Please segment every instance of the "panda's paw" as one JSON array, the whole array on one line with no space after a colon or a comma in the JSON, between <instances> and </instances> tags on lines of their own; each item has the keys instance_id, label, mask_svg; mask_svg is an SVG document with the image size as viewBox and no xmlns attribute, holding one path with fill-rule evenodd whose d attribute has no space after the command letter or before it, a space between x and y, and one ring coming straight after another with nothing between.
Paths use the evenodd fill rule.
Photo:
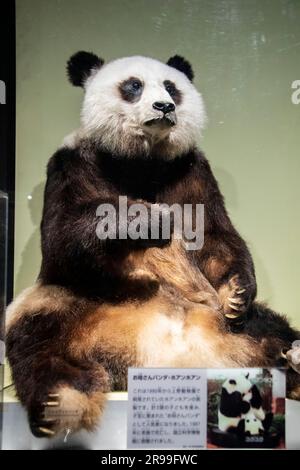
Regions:
<instances>
[{"instance_id":1,"label":"panda's paw","mask_svg":"<svg viewBox=\"0 0 300 470\"><path fill-rule=\"evenodd\" d=\"M225 286L221 287L219 294L223 305L224 314L226 318L233 321L241 318L246 311L247 305L246 298L247 292L246 288L241 285L238 275L234 275Z\"/></svg>"},{"instance_id":2,"label":"panda's paw","mask_svg":"<svg viewBox=\"0 0 300 470\"><path fill-rule=\"evenodd\" d=\"M57 423L57 419L45 414L47 408L53 407L53 409L59 407L59 393L48 393L45 397L45 401L35 400L32 404L29 411L29 423L32 434L36 437L51 437L55 435L55 431L54 429Z\"/></svg>"},{"instance_id":3,"label":"panda's paw","mask_svg":"<svg viewBox=\"0 0 300 470\"><path fill-rule=\"evenodd\" d=\"M104 398L103 394L95 393L89 396L69 386L62 386L46 394L44 400L35 401L32 405L29 414L29 423L32 434L36 437L46 437L50 438L60 434L66 435L79 430L83 428L91 431L96 425L104 406Z\"/></svg>"},{"instance_id":4,"label":"panda's paw","mask_svg":"<svg viewBox=\"0 0 300 470\"><path fill-rule=\"evenodd\" d=\"M290 367L300 374L300 341L295 341L295 343L290 350L286 351L283 351L282 355L286 358Z\"/></svg>"}]
</instances>

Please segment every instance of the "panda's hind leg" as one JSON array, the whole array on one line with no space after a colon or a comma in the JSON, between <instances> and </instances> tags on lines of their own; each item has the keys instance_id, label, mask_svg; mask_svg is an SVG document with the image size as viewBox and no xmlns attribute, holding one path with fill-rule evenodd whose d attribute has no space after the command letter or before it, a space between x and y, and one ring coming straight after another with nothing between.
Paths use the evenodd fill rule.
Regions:
<instances>
[{"instance_id":1,"label":"panda's hind leg","mask_svg":"<svg viewBox=\"0 0 300 470\"><path fill-rule=\"evenodd\" d=\"M71 365L64 362L60 359L56 358L51 360L51 364L45 364L45 374L48 367L53 367L49 372L49 377L52 376L53 384L45 378L40 384L35 386L35 390L27 404L28 418L31 431L37 437L51 437L60 433L74 432L83 429L91 431L95 428L103 411L105 404L105 392L108 381L107 374L101 366L93 364L86 364L87 370L82 372L82 363L79 370L70 371ZM62 380L55 382L53 379L58 372L56 367L62 371ZM75 381L66 379L66 372L68 371L77 376ZM91 375L93 375L93 385L91 385ZM82 386L78 383L82 380Z\"/></svg>"},{"instance_id":2,"label":"panda's hind leg","mask_svg":"<svg viewBox=\"0 0 300 470\"><path fill-rule=\"evenodd\" d=\"M105 399L105 392L109 391L110 385L109 376L103 366L89 357L89 350L84 357L74 357L70 352L69 346L71 339L81 340L78 325L86 310L92 307L86 300L74 297L70 292L55 286L45 286L37 285L22 293L8 308L8 321L6 339L7 354L17 395L28 413L30 426L33 434L39 437L50 437L60 432L76 431L82 428L92 430L96 425L103 410Z\"/></svg>"}]
</instances>

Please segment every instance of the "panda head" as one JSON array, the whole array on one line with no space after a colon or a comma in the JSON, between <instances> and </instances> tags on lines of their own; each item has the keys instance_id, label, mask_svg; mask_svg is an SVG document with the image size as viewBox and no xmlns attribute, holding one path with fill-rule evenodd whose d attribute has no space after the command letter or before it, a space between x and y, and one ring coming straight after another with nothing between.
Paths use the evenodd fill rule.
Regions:
<instances>
[{"instance_id":1,"label":"panda head","mask_svg":"<svg viewBox=\"0 0 300 470\"><path fill-rule=\"evenodd\" d=\"M264 427L260 419L258 419L252 411L251 411L244 416L244 426L245 426L244 430L246 434L252 435L256 435L260 434L264 431Z\"/></svg>"},{"instance_id":2,"label":"panda head","mask_svg":"<svg viewBox=\"0 0 300 470\"><path fill-rule=\"evenodd\" d=\"M236 392L239 392L245 401L250 401L252 397L252 384L249 379L249 374L244 375L242 374L231 378L229 378L224 382L222 386L226 389L229 394Z\"/></svg>"},{"instance_id":3,"label":"panda head","mask_svg":"<svg viewBox=\"0 0 300 470\"><path fill-rule=\"evenodd\" d=\"M173 158L183 154L194 148L205 122L205 113L203 101L201 96L192 83L193 73L191 66L186 60L179 56L172 57L166 64L151 58L136 56L118 59L105 64L103 60L91 53L79 52L70 58L67 67L69 78L73 85L84 87L85 93L81 115L81 127L80 132L83 137L90 138L101 145L104 150L118 155L130 157L141 155L147 156L156 155L166 158Z\"/></svg>"}]
</instances>

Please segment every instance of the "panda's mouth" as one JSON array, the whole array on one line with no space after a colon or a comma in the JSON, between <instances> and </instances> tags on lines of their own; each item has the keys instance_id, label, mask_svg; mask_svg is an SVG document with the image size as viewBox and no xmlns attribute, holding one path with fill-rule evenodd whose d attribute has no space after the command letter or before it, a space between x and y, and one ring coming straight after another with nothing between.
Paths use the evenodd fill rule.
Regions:
<instances>
[{"instance_id":1,"label":"panda's mouth","mask_svg":"<svg viewBox=\"0 0 300 470\"><path fill-rule=\"evenodd\" d=\"M167 114L166 114L161 117L157 117L144 121L144 125L148 127L172 127L176 125L177 121L175 113L169 113Z\"/></svg>"}]
</instances>

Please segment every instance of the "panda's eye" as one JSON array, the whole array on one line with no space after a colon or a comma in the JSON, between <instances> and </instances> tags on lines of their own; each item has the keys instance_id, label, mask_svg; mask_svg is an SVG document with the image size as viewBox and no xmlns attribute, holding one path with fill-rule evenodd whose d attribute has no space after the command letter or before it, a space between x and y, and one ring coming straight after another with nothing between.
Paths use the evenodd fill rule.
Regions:
<instances>
[{"instance_id":1,"label":"panda's eye","mask_svg":"<svg viewBox=\"0 0 300 470\"><path fill-rule=\"evenodd\" d=\"M254 422L258 421L256 420L258 419L254 418Z\"/></svg>"},{"instance_id":2,"label":"panda's eye","mask_svg":"<svg viewBox=\"0 0 300 470\"><path fill-rule=\"evenodd\" d=\"M128 102L134 103L137 102L142 94L143 90L143 86L142 81L135 77L132 77L126 80L125 80L119 84L119 90L123 99Z\"/></svg>"},{"instance_id":3,"label":"panda's eye","mask_svg":"<svg viewBox=\"0 0 300 470\"><path fill-rule=\"evenodd\" d=\"M169 96L173 96L175 95L177 90L176 89L175 85L171 82L167 81L164 83L166 91L171 95Z\"/></svg>"},{"instance_id":4,"label":"panda's eye","mask_svg":"<svg viewBox=\"0 0 300 470\"><path fill-rule=\"evenodd\" d=\"M245 421L248 423L251 421L248 419Z\"/></svg>"},{"instance_id":5,"label":"panda's eye","mask_svg":"<svg viewBox=\"0 0 300 470\"><path fill-rule=\"evenodd\" d=\"M134 90L138 90L142 87L142 83L138 80L134 80L131 84L131 85Z\"/></svg>"},{"instance_id":6,"label":"panda's eye","mask_svg":"<svg viewBox=\"0 0 300 470\"><path fill-rule=\"evenodd\" d=\"M166 90L169 94L177 106L178 105L182 102L182 93L181 93L173 82L169 80L165 80L164 83L163 83Z\"/></svg>"}]
</instances>

